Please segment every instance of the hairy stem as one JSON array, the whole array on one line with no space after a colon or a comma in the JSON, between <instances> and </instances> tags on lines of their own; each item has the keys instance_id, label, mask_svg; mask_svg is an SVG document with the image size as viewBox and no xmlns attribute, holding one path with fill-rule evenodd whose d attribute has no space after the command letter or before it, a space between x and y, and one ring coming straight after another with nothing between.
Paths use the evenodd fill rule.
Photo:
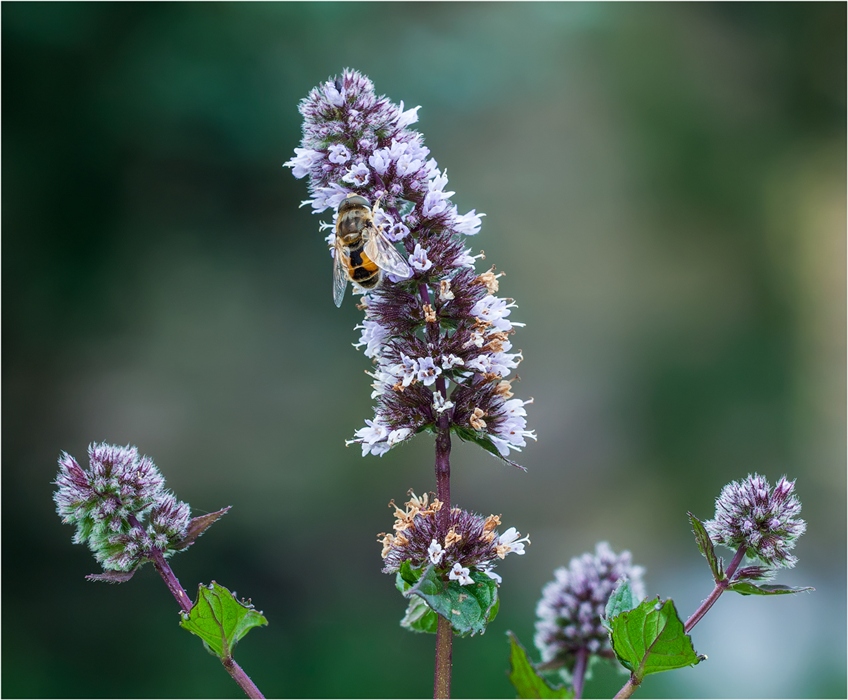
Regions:
<instances>
[{"instance_id":1,"label":"hairy stem","mask_svg":"<svg viewBox=\"0 0 848 700\"><path fill-rule=\"evenodd\" d=\"M734 575L744 556L747 547L743 544L736 553L733 559L726 570L724 579L715 582L715 587L712 592L701 604L685 623L684 627L684 631L688 634L694 626L698 623L714 604L731 583Z\"/></svg>"},{"instance_id":2,"label":"hairy stem","mask_svg":"<svg viewBox=\"0 0 848 700\"><path fill-rule=\"evenodd\" d=\"M255 684L235 660L231 656L221 660L226 670L246 694L249 698L264 699L264 696Z\"/></svg>"},{"instance_id":3,"label":"hairy stem","mask_svg":"<svg viewBox=\"0 0 848 700\"><path fill-rule=\"evenodd\" d=\"M450 698L451 688L452 656L452 644L453 632L450 622L439 614L437 627L434 684L434 699Z\"/></svg>"},{"instance_id":4,"label":"hairy stem","mask_svg":"<svg viewBox=\"0 0 848 700\"><path fill-rule=\"evenodd\" d=\"M437 497L443 503L437 515L440 530L446 535L449 528L450 500L450 453L451 447L449 419L446 413L440 416L436 441L436 459L435 466L437 486ZM438 620L435 657L434 698L450 698L452 663L452 650L453 634L450 622L439 614ZM444 380L440 378L441 386L437 388L444 394Z\"/></svg>"},{"instance_id":5,"label":"hairy stem","mask_svg":"<svg viewBox=\"0 0 848 700\"><path fill-rule=\"evenodd\" d=\"M622 688L613 698L627 698L631 697L640 684L640 683L632 673L631 676Z\"/></svg>"}]
</instances>

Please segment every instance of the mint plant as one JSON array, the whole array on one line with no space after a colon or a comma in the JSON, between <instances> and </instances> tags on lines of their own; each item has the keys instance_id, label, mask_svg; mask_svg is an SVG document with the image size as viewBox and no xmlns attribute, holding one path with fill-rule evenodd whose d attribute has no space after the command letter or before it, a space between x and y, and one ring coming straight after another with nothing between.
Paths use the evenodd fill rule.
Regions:
<instances>
[{"instance_id":1,"label":"mint plant","mask_svg":"<svg viewBox=\"0 0 848 700\"><path fill-rule=\"evenodd\" d=\"M88 580L115 583L127 582L146 562L152 563L181 608L181 626L201 638L207 650L220 660L227 671L250 698L264 697L255 684L234 659L232 653L234 645L253 627L267 624L267 620L247 602L237 600L231 592L214 582L209 587L200 585L196 601L192 603L167 561L177 552L185 551L215 522L228 511L228 507L214 513L191 518L189 505L177 499L165 486L164 477L149 457L139 455L137 448L98 443L90 445L88 452L90 467L84 470L67 452L60 456L54 501L62 521L75 526L74 543L87 545L104 572L87 576Z\"/></svg>"},{"instance_id":2,"label":"mint plant","mask_svg":"<svg viewBox=\"0 0 848 700\"><path fill-rule=\"evenodd\" d=\"M500 276L493 267L480 274L474 270L480 255L473 255L465 240L479 233L482 215L473 210L461 215L451 200L446 171L440 170L419 133L409 127L417 121L418 107L407 110L376 94L370 79L348 68L342 74L315 87L298 107L304 119L302 144L286 164L297 178L307 177L313 213L334 212L334 221L325 223L337 278L344 271L362 298L359 306L364 313L358 346L372 362L374 414L349 442L361 445L363 455L381 455L424 431L435 435L435 500L412 498L395 523L395 534L382 537L386 573L396 573L398 589L410 600L402 625L413 631L436 632L435 697L450 697L452 635L482 632L495 615L500 577L492 573L493 561L510 551L520 553L529 541L512 528L498 536L494 516L486 519L451 506L451 436L473 442L504 462L518 466L510 457L536 435L526 427L526 400L513 398L511 373L522 359L509 339L518 325L510 317L515 302L498 296ZM399 243L406 264L385 264L380 285L373 286L375 268L397 256ZM348 217L351 204L362 208L353 224Z\"/></svg>"},{"instance_id":3,"label":"mint plant","mask_svg":"<svg viewBox=\"0 0 848 700\"><path fill-rule=\"evenodd\" d=\"M806 522L799 518L801 503L793 493L795 484L782 477L773 490L765 478L757 474L725 486L717 500L715 519L702 522L690 513L689 517L700 553L706 558L714 583L713 591L684 623L671 599L643 598L642 568L631 566L629 552L616 557L605 542L598 545L595 555L586 554L555 572L556 580L546 585L538 605L535 642L543 659L534 666L516 638L511 634L511 679L521 698L556 697L582 697L583 682L590 663L601 658L615 658L631 675L615 698L629 698L648 675L697 664L706 658L695 651L689 633L726 590L746 595L782 595L815 590L810 587L792 587L760 583L771 579L780 568L792 568L798 560L789 552L806 529ZM715 552L715 543L733 549L734 555L727 568ZM567 685L557 685L548 674L556 670Z\"/></svg>"}]
</instances>

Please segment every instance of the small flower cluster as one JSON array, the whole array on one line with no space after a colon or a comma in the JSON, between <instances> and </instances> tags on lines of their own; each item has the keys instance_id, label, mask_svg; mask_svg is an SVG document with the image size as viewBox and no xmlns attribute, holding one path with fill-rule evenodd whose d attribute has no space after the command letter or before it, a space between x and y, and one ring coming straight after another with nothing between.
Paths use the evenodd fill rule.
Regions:
<instances>
[{"instance_id":1,"label":"small flower cluster","mask_svg":"<svg viewBox=\"0 0 848 700\"><path fill-rule=\"evenodd\" d=\"M63 522L77 526L74 543L87 544L105 570L128 572L140 565L154 549L169 557L186 535L190 519L190 507L165 489L164 477L149 457L139 455L135 447L121 447L103 443L89 445L90 469L84 470L68 453L62 453L59 462L60 470L55 483L59 487L53 496Z\"/></svg>"},{"instance_id":2,"label":"small flower cluster","mask_svg":"<svg viewBox=\"0 0 848 700\"><path fill-rule=\"evenodd\" d=\"M376 399L376 416L349 441L362 444L363 454L380 455L424 429L433 427L446 417L451 428L506 458L512 450L520 450L535 433L526 429L526 402L512 397L510 374L523 358L520 351L514 352L509 338L519 324L509 318L515 302L497 296L500 275L491 269L478 275L474 269L477 258L464 245L464 237L479 233L482 215L473 210L460 216L447 188L448 179L424 146L421 134L408 127L417 121L417 111L376 96L372 82L356 71L345 70L341 76L315 87L299 107L304 119L304 137L295 157L286 163L298 178L308 176L311 199L305 201L318 213L337 206L352 191L382 205L374 209L375 222L390 240L404 245L412 276L404 281L388 274L388 282L366 293L361 306L366 312L357 346L375 363L372 399Z\"/></svg>"},{"instance_id":3,"label":"small flower cluster","mask_svg":"<svg viewBox=\"0 0 848 700\"><path fill-rule=\"evenodd\" d=\"M703 523L713 542L735 550L745 545L747 556L759 558L772 568L792 568L798 559L788 551L795 547L796 539L807 530L805 521L797 517L801 510L800 501L793 493L795 482L782 477L772 490L768 481L756 473L739 482L732 482L724 487L716 502L716 518Z\"/></svg>"},{"instance_id":4,"label":"small flower cluster","mask_svg":"<svg viewBox=\"0 0 848 700\"><path fill-rule=\"evenodd\" d=\"M446 527L436 515L444 505L437 499L430 500L428 494L418 497L410 490L410 499L402 509L390 502L395 511L394 534L381 533L379 537L383 547L381 555L384 561L383 573L396 573L404 561L409 561L413 569L433 565L438 573L464 586L473 583L472 572L482 572L500 584L502 578L492 570L497 562L511 552L523 556L525 544L530 544L529 537L522 537L512 526L501 535L495 530L500 523L500 516L492 515L486 518L459 508L451 508Z\"/></svg>"},{"instance_id":5,"label":"small flower cluster","mask_svg":"<svg viewBox=\"0 0 848 700\"><path fill-rule=\"evenodd\" d=\"M630 552L614 553L606 542L597 543L595 554L586 553L571 560L568 567L561 567L554 572L555 580L545 585L542 596L537 606L536 634L534 640L544 663L555 662L568 671L573 669L577 652L583 648L593 655L610 651L608 632L601 621L607 601L621 579L627 577L635 599L641 600L644 595L643 568L632 565Z\"/></svg>"}]
</instances>

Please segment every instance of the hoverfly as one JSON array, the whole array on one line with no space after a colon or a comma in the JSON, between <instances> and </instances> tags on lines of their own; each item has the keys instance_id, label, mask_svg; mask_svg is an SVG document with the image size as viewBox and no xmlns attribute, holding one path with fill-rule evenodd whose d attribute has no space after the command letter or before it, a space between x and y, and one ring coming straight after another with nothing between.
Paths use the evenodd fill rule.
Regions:
<instances>
[{"instance_id":1,"label":"hoverfly","mask_svg":"<svg viewBox=\"0 0 848 700\"><path fill-rule=\"evenodd\" d=\"M374 221L373 209L366 198L351 192L339 205L335 231L333 277L333 293L335 305L340 308L348 281L366 290L375 288L380 284L384 271L405 278L410 276L411 272L408 264Z\"/></svg>"}]
</instances>

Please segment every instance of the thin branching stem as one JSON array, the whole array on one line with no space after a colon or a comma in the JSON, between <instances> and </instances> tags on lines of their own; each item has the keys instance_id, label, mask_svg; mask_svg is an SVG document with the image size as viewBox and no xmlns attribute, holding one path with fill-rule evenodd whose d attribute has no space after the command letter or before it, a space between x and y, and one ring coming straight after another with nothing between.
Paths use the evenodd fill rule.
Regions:
<instances>
[{"instance_id":1,"label":"thin branching stem","mask_svg":"<svg viewBox=\"0 0 848 700\"><path fill-rule=\"evenodd\" d=\"M160 549L152 548L146 554L185 614L189 614L192 608L192 604L187 593L180 583ZM230 655L221 659L222 664L229 674L242 689L249 698L258 699L263 699L264 696L255 684L234 659ZM128 522L134 527L143 528L133 514L128 515Z\"/></svg>"}]
</instances>

